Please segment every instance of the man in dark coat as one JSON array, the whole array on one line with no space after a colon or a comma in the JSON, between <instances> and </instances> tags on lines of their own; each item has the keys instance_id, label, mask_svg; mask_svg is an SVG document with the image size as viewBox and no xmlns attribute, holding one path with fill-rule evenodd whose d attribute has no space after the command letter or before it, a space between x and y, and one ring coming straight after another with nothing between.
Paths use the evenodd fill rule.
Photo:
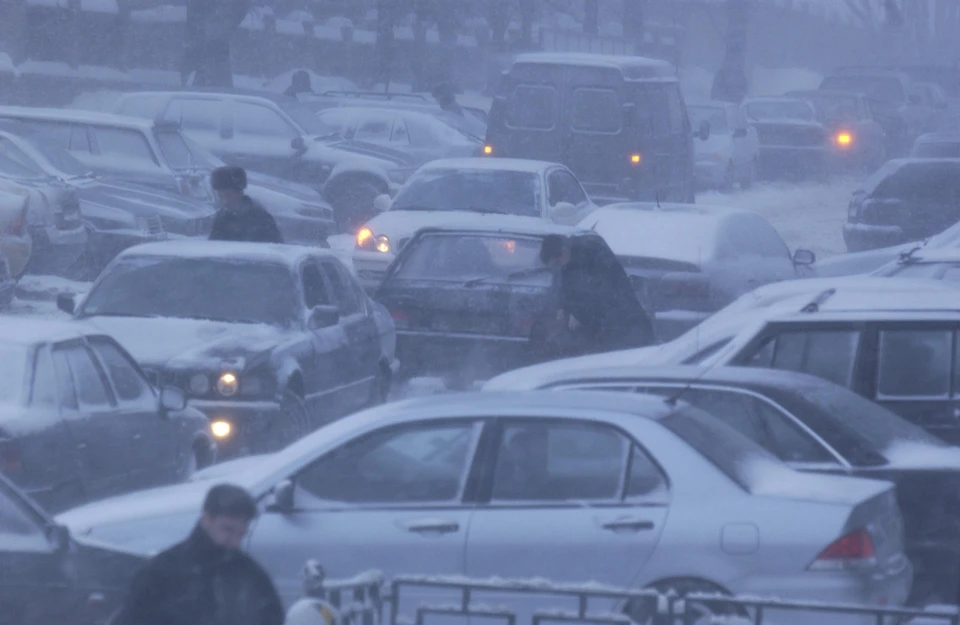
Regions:
<instances>
[{"instance_id":1,"label":"man in dark coat","mask_svg":"<svg viewBox=\"0 0 960 625\"><path fill-rule=\"evenodd\" d=\"M606 351L646 346L655 342L652 320L638 301L628 276L617 258L602 241L593 238L550 235L543 240L540 257L543 263L554 268L557 272L554 285L560 311L558 317L563 326L569 329L585 351Z\"/></svg>"},{"instance_id":2,"label":"man in dark coat","mask_svg":"<svg viewBox=\"0 0 960 625\"><path fill-rule=\"evenodd\" d=\"M211 185L217 194L219 209L215 217L209 237L210 240L259 242L270 243L283 243L282 236L273 217L258 203L244 193L247 184L246 173L242 168L234 166L224 166L214 170L211 175Z\"/></svg>"},{"instance_id":3,"label":"man in dark coat","mask_svg":"<svg viewBox=\"0 0 960 625\"><path fill-rule=\"evenodd\" d=\"M285 617L283 607L272 581L256 562L239 549L257 510L256 502L243 488L222 483L208 491L199 523L187 539L153 558L135 578L121 608L111 621L111 625L282 625Z\"/></svg>"},{"instance_id":4,"label":"man in dark coat","mask_svg":"<svg viewBox=\"0 0 960 625\"><path fill-rule=\"evenodd\" d=\"M452 83L446 82L441 82L434 87L432 94L442 110L463 117L464 115L463 110L458 103L456 99L456 90Z\"/></svg>"},{"instance_id":5,"label":"man in dark coat","mask_svg":"<svg viewBox=\"0 0 960 625\"><path fill-rule=\"evenodd\" d=\"M314 92L312 88L310 74L305 70L296 70L292 76L291 84L285 92L286 96L295 97L301 94L313 94Z\"/></svg>"}]
</instances>

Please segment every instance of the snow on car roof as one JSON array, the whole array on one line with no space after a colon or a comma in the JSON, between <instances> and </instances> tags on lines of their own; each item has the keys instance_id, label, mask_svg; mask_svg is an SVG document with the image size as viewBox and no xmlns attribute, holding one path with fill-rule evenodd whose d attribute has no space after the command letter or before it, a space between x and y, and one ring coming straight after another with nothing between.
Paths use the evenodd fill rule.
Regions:
<instances>
[{"instance_id":1,"label":"snow on car roof","mask_svg":"<svg viewBox=\"0 0 960 625\"><path fill-rule=\"evenodd\" d=\"M523 159L480 157L467 158L443 159L432 161L422 166L419 171L445 170L449 169L507 171L515 171L533 173L541 173L550 167L558 167L557 163L542 161Z\"/></svg>"},{"instance_id":2,"label":"snow on car roof","mask_svg":"<svg viewBox=\"0 0 960 625\"><path fill-rule=\"evenodd\" d=\"M960 262L960 249L954 248L922 248L911 255L909 259L900 263L902 265L908 265L924 263L955 262Z\"/></svg>"},{"instance_id":3,"label":"snow on car roof","mask_svg":"<svg viewBox=\"0 0 960 625\"><path fill-rule=\"evenodd\" d=\"M847 318L852 315L868 319L879 319L888 318L892 315L898 318L909 316L921 318L946 314L951 318L960 315L960 289L937 289L904 291L891 284L891 288L875 291L864 291L854 292L839 290L819 304L819 310L811 313L799 312L783 316L804 318L814 321L826 318Z\"/></svg>"},{"instance_id":4,"label":"snow on car roof","mask_svg":"<svg viewBox=\"0 0 960 625\"><path fill-rule=\"evenodd\" d=\"M131 128L149 132L153 129L154 125L153 121L135 117L130 117L106 113L74 109L36 108L4 106L0 108L0 117L52 121L71 122L83 124L120 127Z\"/></svg>"},{"instance_id":5,"label":"snow on car roof","mask_svg":"<svg viewBox=\"0 0 960 625\"><path fill-rule=\"evenodd\" d=\"M513 64L552 64L610 68L621 70L627 79L650 78L671 78L676 79L676 70L673 65L666 61L644 57L610 55L583 53L564 53L543 52L517 55Z\"/></svg>"},{"instance_id":6,"label":"snow on car roof","mask_svg":"<svg viewBox=\"0 0 960 625\"><path fill-rule=\"evenodd\" d=\"M11 343L21 345L63 341L77 338L90 334L82 331L82 327L73 321L62 321L5 317L0 324L0 343Z\"/></svg>"},{"instance_id":7,"label":"snow on car roof","mask_svg":"<svg viewBox=\"0 0 960 625\"><path fill-rule=\"evenodd\" d=\"M586 232L578 227L557 224L535 217L531 217L490 213L463 213L455 217L424 228L424 230L464 230L474 232L504 232L514 234L541 236L552 234L569 235Z\"/></svg>"},{"instance_id":8,"label":"snow on car roof","mask_svg":"<svg viewBox=\"0 0 960 625\"><path fill-rule=\"evenodd\" d=\"M167 241L141 244L127 249L120 254L118 258L149 256L200 259L204 258L219 259L231 259L255 262L269 262L289 265L294 264L309 256L324 255L337 258L336 252L326 248L279 244L272 244L199 240L201 241Z\"/></svg>"}]
</instances>

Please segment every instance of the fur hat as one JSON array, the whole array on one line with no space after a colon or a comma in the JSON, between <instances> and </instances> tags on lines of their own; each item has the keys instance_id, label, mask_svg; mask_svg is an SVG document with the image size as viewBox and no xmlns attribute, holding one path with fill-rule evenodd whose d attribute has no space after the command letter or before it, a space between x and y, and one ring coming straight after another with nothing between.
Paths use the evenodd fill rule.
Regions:
<instances>
[{"instance_id":1,"label":"fur hat","mask_svg":"<svg viewBox=\"0 0 960 625\"><path fill-rule=\"evenodd\" d=\"M244 169L236 166L223 166L213 170L210 181L213 189L217 191L224 190L233 190L241 193L247 186L247 177Z\"/></svg>"}]
</instances>

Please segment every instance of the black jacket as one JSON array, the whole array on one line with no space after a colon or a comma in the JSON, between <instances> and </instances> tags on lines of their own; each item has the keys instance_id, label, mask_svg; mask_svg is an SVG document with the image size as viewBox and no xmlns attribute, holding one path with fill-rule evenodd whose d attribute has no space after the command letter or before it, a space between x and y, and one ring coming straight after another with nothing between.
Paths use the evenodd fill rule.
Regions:
<instances>
[{"instance_id":1,"label":"black jacket","mask_svg":"<svg viewBox=\"0 0 960 625\"><path fill-rule=\"evenodd\" d=\"M559 277L559 292L560 308L575 317L581 328L581 332L593 342L598 351L602 351L644 346L654 343L654 333L651 319L638 301L629 278L616 256L604 245L596 241L580 240L573 238L571 242L571 260L561 271Z\"/></svg>"},{"instance_id":2,"label":"black jacket","mask_svg":"<svg viewBox=\"0 0 960 625\"><path fill-rule=\"evenodd\" d=\"M282 236L272 216L259 204L247 196L244 196L240 206L218 210L209 236L209 240L258 242L269 243L283 243Z\"/></svg>"},{"instance_id":3,"label":"black jacket","mask_svg":"<svg viewBox=\"0 0 960 625\"><path fill-rule=\"evenodd\" d=\"M228 552L216 546L198 525L186 540L153 558L135 578L121 608L109 625L282 625L285 617L283 606L269 577L250 557L241 552Z\"/></svg>"}]
</instances>

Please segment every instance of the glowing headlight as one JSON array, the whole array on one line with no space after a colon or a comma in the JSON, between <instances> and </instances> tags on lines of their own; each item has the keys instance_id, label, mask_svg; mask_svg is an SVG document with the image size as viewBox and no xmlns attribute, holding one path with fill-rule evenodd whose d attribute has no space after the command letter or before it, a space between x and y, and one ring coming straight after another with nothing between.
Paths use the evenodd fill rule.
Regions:
<instances>
[{"instance_id":1,"label":"glowing headlight","mask_svg":"<svg viewBox=\"0 0 960 625\"><path fill-rule=\"evenodd\" d=\"M368 227L363 227L357 233L357 247L361 249L373 249L375 246L375 238L373 233Z\"/></svg>"},{"instance_id":2,"label":"glowing headlight","mask_svg":"<svg viewBox=\"0 0 960 625\"><path fill-rule=\"evenodd\" d=\"M211 431L215 438L220 438L220 439L229 437L232 432L232 426L230 422L222 420L216 420L211 423Z\"/></svg>"},{"instance_id":3,"label":"glowing headlight","mask_svg":"<svg viewBox=\"0 0 960 625\"><path fill-rule=\"evenodd\" d=\"M235 395L239 389L239 382L237 376L232 373L226 372L221 375L217 381L216 387L218 392L222 395L227 397Z\"/></svg>"},{"instance_id":4,"label":"glowing headlight","mask_svg":"<svg viewBox=\"0 0 960 625\"><path fill-rule=\"evenodd\" d=\"M390 245L389 238L385 235L380 235L376 237L376 250L382 253L386 253L390 252Z\"/></svg>"},{"instance_id":5,"label":"glowing headlight","mask_svg":"<svg viewBox=\"0 0 960 625\"><path fill-rule=\"evenodd\" d=\"M210 391L210 380L206 374L199 373L192 376L189 381L189 390L192 394L199 395L203 395Z\"/></svg>"}]
</instances>

